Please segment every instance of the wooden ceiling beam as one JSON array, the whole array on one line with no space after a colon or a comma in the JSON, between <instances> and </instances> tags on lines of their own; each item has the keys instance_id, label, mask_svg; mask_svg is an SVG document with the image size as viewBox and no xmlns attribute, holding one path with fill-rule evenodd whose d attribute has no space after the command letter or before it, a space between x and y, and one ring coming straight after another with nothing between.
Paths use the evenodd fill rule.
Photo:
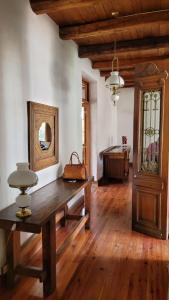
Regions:
<instances>
[{"instance_id":1,"label":"wooden ceiling beam","mask_svg":"<svg viewBox=\"0 0 169 300\"><path fill-rule=\"evenodd\" d=\"M98 2L103 2L103 0L61 0L30 0L30 3L33 11L37 14L51 14L65 10L72 9L89 7L92 6L97 5L100 3Z\"/></svg>"},{"instance_id":2,"label":"wooden ceiling beam","mask_svg":"<svg viewBox=\"0 0 169 300\"><path fill-rule=\"evenodd\" d=\"M134 66L122 66L120 63L119 68L120 72L122 71L126 72L124 71L132 71L130 72L134 71ZM111 72L111 69L112 67L111 65L111 68L108 69L109 70L105 70ZM95 62L94 60L93 64L97 63L97 61Z\"/></svg>"},{"instance_id":3,"label":"wooden ceiling beam","mask_svg":"<svg viewBox=\"0 0 169 300\"><path fill-rule=\"evenodd\" d=\"M116 50L118 56L118 53L126 53L134 51L140 51L157 48L168 48L169 46L169 35L166 36L152 37L134 40L118 41L117 43ZM114 49L114 43L110 43L106 44L102 44L90 45L80 46L79 49L79 57L84 58L92 58L90 59L96 58L94 59L99 58L100 55L108 56L112 55L113 57Z\"/></svg>"},{"instance_id":4,"label":"wooden ceiling beam","mask_svg":"<svg viewBox=\"0 0 169 300\"><path fill-rule=\"evenodd\" d=\"M120 70L120 75L123 77L127 77L131 78L134 77L134 68L131 70L122 70L124 71ZM100 71L100 75L103 77L109 77L110 76L111 70L107 71Z\"/></svg>"},{"instance_id":5,"label":"wooden ceiling beam","mask_svg":"<svg viewBox=\"0 0 169 300\"><path fill-rule=\"evenodd\" d=\"M125 82L129 82L132 81L133 83L134 79L134 76L123 76L123 78ZM109 76L109 75L104 77L107 79ZM121 74L120 73L120 75L121 75Z\"/></svg>"},{"instance_id":6,"label":"wooden ceiling beam","mask_svg":"<svg viewBox=\"0 0 169 300\"><path fill-rule=\"evenodd\" d=\"M134 83L134 79L125 79L124 77L125 85L132 84Z\"/></svg>"},{"instance_id":7,"label":"wooden ceiling beam","mask_svg":"<svg viewBox=\"0 0 169 300\"><path fill-rule=\"evenodd\" d=\"M135 78L131 79L124 78L124 83L125 81L124 87L133 87L134 85L134 79Z\"/></svg>"},{"instance_id":8,"label":"wooden ceiling beam","mask_svg":"<svg viewBox=\"0 0 169 300\"><path fill-rule=\"evenodd\" d=\"M120 72L120 76L121 74L123 78L125 83L124 87L129 86L134 86L134 75L128 76L123 76ZM109 74L108 73L106 77L105 75L105 80L111 75Z\"/></svg>"},{"instance_id":9,"label":"wooden ceiling beam","mask_svg":"<svg viewBox=\"0 0 169 300\"><path fill-rule=\"evenodd\" d=\"M126 83L124 87L125 88L134 87L135 83L134 85L134 81L130 83Z\"/></svg>"},{"instance_id":10,"label":"wooden ceiling beam","mask_svg":"<svg viewBox=\"0 0 169 300\"><path fill-rule=\"evenodd\" d=\"M145 57L140 57L129 59L121 59L119 62L120 69L129 68L134 68L135 66L136 65L140 63L151 62L155 62L161 60L165 60L169 59L169 55L165 55L163 56ZM92 66L93 66L94 69L106 70L110 71L112 67L112 61L110 60L108 61L99 61L93 62Z\"/></svg>"},{"instance_id":11,"label":"wooden ceiling beam","mask_svg":"<svg viewBox=\"0 0 169 300\"><path fill-rule=\"evenodd\" d=\"M123 77L125 85L129 84L133 84L134 82L134 78L127 78Z\"/></svg>"},{"instance_id":12,"label":"wooden ceiling beam","mask_svg":"<svg viewBox=\"0 0 169 300\"><path fill-rule=\"evenodd\" d=\"M113 34L111 35L133 28L134 26L157 23L158 24L162 22L169 22L169 9L165 9L165 10L154 11L135 14L125 16L117 17L113 19L109 19L107 20L94 22L82 25L70 26L66 26L60 27L60 37L63 39L68 40L72 39L73 40L78 40L86 38L98 37L105 34Z\"/></svg>"}]
</instances>

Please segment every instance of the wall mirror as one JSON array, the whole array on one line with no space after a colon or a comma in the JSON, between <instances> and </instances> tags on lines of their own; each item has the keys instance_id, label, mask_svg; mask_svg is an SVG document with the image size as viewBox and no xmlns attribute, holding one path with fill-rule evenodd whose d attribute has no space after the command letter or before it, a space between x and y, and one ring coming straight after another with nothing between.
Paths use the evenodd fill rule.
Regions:
<instances>
[{"instance_id":1,"label":"wall mirror","mask_svg":"<svg viewBox=\"0 0 169 300\"><path fill-rule=\"evenodd\" d=\"M51 128L49 124L45 122L42 122L42 123L39 129L39 140L40 146L42 151L47 151L49 148L51 144L52 138L52 133Z\"/></svg>"},{"instance_id":2,"label":"wall mirror","mask_svg":"<svg viewBox=\"0 0 169 300\"><path fill-rule=\"evenodd\" d=\"M58 163L58 108L50 106L33 102L28 102L28 125L29 147L29 156L30 168L35 171L37 171L55 164Z\"/></svg>"}]
</instances>

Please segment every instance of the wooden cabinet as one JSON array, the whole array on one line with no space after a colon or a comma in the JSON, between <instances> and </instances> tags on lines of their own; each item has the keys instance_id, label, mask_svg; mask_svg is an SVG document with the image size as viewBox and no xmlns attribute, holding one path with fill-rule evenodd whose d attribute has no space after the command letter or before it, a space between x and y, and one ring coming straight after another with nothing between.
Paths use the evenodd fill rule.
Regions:
<instances>
[{"instance_id":1,"label":"wooden cabinet","mask_svg":"<svg viewBox=\"0 0 169 300\"><path fill-rule=\"evenodd\" d=\"M129 171L129 161L130 147L126 145L124 146L117 146L111 147L107 149L102 152L103 158L103 177L106 178L111 178L124 179L128 177Z\"/></svg>"}]
</instances>

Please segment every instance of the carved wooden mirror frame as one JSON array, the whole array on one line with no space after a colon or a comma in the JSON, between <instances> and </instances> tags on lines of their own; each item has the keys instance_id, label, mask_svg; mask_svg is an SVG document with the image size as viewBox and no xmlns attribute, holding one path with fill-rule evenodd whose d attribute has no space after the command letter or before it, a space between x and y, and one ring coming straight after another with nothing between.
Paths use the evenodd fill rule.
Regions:
<instances>
[{"instance_id":1,"label":"carved wooden mirror frame","mask_svg":"<svg viewBox=\"0 0 169 300\"><path fill-rule=\"evenodd\" d=\"M59 144L58 146L59 141L58 134L58 108L50 106L29 101L28 104L28 137L29 151L29 155L30 169L37 171L58 163L58 152ZM39 130L42 124L42 123L46 123L50 129L50 144L48 148L44 150L41 146L39 139Z\"/></svg>"}]
</instances>

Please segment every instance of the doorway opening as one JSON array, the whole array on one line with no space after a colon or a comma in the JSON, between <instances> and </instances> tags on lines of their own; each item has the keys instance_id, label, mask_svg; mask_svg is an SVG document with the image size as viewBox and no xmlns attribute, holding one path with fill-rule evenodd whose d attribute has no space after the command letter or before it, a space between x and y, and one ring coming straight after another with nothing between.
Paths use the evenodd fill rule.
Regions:
<instances>
[{"instance_id":1,"label":"doorway opening","mask_svg":"<svg viewBox=\"0 0 169 300\"><path fill-rule=\"evenodd\" d=\"M89 82L88 82L83 79L82 80L82 114L81 112L82 118L82 159L86 167L88 177L90 174L91 176L91 169L90 152L91 148L90 141L91 132L90 117L90 108L89 89Z\"/></svg>"}]
</instances>

